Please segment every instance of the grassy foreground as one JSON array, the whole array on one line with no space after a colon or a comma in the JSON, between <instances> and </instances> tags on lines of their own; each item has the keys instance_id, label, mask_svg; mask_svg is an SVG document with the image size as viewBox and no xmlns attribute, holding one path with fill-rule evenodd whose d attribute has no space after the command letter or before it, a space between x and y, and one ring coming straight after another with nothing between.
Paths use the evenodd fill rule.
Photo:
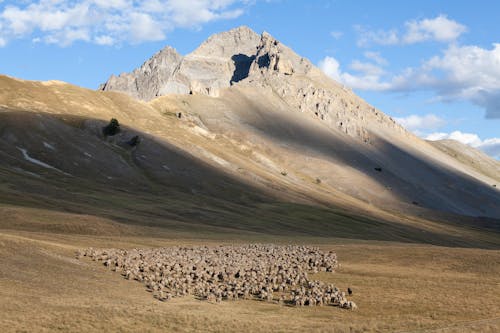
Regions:
<instances>
[{"instance_id":1,"label":"grassy foreground","mask_svg":"<svg viewBox=\"0 0 500 333\"><path fill-rule=\"evenodd\" d=\"M500 328L500 251L494 250L451 248L426 245L410 245L399 243L340 239L274 238L275 243L315 243L326 249L334 249L338 254L341 266L335 274L317 274L319 279L334 282L341 290L350 286L354 291L353 299L360 308L354 312L331 307L298 308L275 305L257 301L224 302L218 306L187 297L163 303L156 300L138 282L125 280L119 275L92 261L74 259L74 250L83 247L131 247L164 246L176 244L216 244L228 241L198 238L172 233L170 238L122 236L105 236L65 234L9 230L0 230L0 326L3 332L31 331L35 332L66 331L90 332L95 331L117 332L132 331L155 332L248 332L287 332L291 331L314 332L395 332L498 332ZM245 242L244 237L235 236L235 242Z\"/></svg>"}]
</instances>

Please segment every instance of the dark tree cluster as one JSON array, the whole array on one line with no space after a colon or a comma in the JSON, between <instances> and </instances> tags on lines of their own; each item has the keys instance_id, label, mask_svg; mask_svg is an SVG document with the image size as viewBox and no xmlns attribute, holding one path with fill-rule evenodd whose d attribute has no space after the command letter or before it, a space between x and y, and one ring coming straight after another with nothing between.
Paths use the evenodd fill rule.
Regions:
<instances>
[{"instance_id":1,"label":"dark tree cluster","mask_svg":"<svg viewBox=\"0 0 500 333\"><path fill-rule=\"evenodd\" d=\"M109 123L109 124L104 127L103 128L103 132L104 136L113 136L119 133L120 131L120 125L117 119L113 118L112 118Z\"/></svg>"}]
</instances>

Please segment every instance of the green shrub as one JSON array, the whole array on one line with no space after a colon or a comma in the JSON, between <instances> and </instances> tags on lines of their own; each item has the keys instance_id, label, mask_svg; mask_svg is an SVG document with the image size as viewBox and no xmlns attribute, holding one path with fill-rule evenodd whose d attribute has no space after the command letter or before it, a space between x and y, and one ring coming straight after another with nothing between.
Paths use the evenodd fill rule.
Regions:
<instances>
[{"instance_id":1,"label":"green shrub","mask_svg":"<svg viewBox=\"0 0 500 333\"><path fill-rule=\"evenodd\" d=\"M120 125L117 119L113 118L108 122L110 123L103 128L103 132L104 136L113 136L119 133L120 131Z\"/></svg>"},{"instance_id":2,"label":"green shrub","mask_svg":"<svg viewBox=\"0 0 500 333\"><path fill-rule=\"evenodd\" d=\"M135 135L137 136L132 137L127 143L132 147L133 147L137 146L140 142L141 141L139 136Z\"/></svg>"}]
</instances>

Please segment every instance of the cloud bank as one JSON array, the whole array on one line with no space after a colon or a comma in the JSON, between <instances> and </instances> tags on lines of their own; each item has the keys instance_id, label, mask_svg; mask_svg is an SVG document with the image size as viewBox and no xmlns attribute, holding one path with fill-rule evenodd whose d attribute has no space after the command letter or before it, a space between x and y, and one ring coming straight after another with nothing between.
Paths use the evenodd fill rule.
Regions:
<instances>
[{"instance_id":1,"label":"cloud bank","mask_svg":"<svg viewBox=\"0 0 500 333\"><path fill-rule=\"evenodd\" d=\"M436 99L444 102L463 101L468 101L484 109L487 118L500 118L500 43L494 43L491 49L487 49L472 45L461 46L453 45L448 46L442 53L424 61L419 67L409 67L399 73L390 73L385 68L386 64L378 62L365 56L367 60L362 62L357 59L349 64L350 71L344 71L338 61L334 57L328 56L319 62L319 67L332 78L354 89L377 91L402 92L407 93L419 91L429 91L435 94Z\"/></svg>"},{"instance_id":2,"label":"cloud bank","mask_svg":"<svg viewBox=\"0 0 500 333\"><path fill-rule=\"evenodd\" d=\"M467 31L467 27L455 21L450 19L445 15L442 14L434 18L427 18L419 20L411 20L404 23L405 27L402 32L401 29L380 30L374 30L357 24L355 28L358 33L357 45L361 47L367 47L371 45L406 45L429 41L448 43L454 41Z\"/></svg>"},{"instance_id":3,"label":"cloud bank","mask_svg":"<svg viewBox=\"0 0 500 333\"><path fill-rule=\"evenodd\" d=\"M141 1L133 0L84 0L80 1L64 0L40 0L36 1L18 1L15 5L0 1L0 47L5 46L11 40L29 38L36 42L41 42L63 46L67 46L77 41L81 41L103 45L111 45L123 43L139 43L166 39L166 34L176 28L197 28L206 23L218 20L233 19L243 14L245 6L249 4L249 0L145 0Z\"/></svg>"},{"instance_id":4,"label":"cloud bank","mask_svg":"<svg viewBox=\"0 0 500 333\"><path fill-rule=\"evenodd\" d=\"M475 148L479 149L496 159L500 160L500 138L493 138L482 140L477 134L469 133L464 133L460 131L456 131L449 133L443 133L439 132L428 135L425 139L433 141L437 140L450 139L458 141L464 144L469 145Z\"/></svg>"},{"instance_id":5,"label":"cloud bank","mask_svg":"<svg viewBox=\"0 0 500 333\"><path fill-rule=\"evenodd\" d=\"M399 117L393 118L404 127L409 130L417 133L423 130L426 131L431 130L435 130L445 125L447 121L433 114L428 114L423 116L417 115L412 115L405 117Z\"/></svg>"}]
</instances>

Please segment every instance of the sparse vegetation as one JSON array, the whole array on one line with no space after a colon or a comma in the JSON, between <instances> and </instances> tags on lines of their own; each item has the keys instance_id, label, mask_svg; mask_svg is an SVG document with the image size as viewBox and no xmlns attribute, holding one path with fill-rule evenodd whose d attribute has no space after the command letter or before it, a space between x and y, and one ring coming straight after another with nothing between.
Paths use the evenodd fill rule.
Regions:
<instances>
[{"instance_id":1,"label":"sparse vegetation","mask_svg":"<svg viewBox=\"0 0 500 333\"><path fill-rule=\"evenodd\" d=\"M103 132L104 136L113 136L119 133L120 131L120 125L117 119L113 118L108 122L110 123L103 128Z\"/></svg>"},{"instance_id":2,"label":"sparse vegetation","mask_svg":"<svg viewBox=\"0 0 500 333\"><path fill-rule=\"evenodd\" d=\"M288 174L286 170L282 170L284 171L281 171L281 175L283 176L287 176L287 174Z\"/></svg>"},{"instance_id":3,"label":"sparse vegetation","mask_svg":"<svg viewBox=\"0 0 500 333\"><path fill-rule=\"evenodd\" d=\"M138 145L141 141L140 137L137 135L133 137L126 143L132 147L134 147Z\"/></svg>"}]
</instances>

